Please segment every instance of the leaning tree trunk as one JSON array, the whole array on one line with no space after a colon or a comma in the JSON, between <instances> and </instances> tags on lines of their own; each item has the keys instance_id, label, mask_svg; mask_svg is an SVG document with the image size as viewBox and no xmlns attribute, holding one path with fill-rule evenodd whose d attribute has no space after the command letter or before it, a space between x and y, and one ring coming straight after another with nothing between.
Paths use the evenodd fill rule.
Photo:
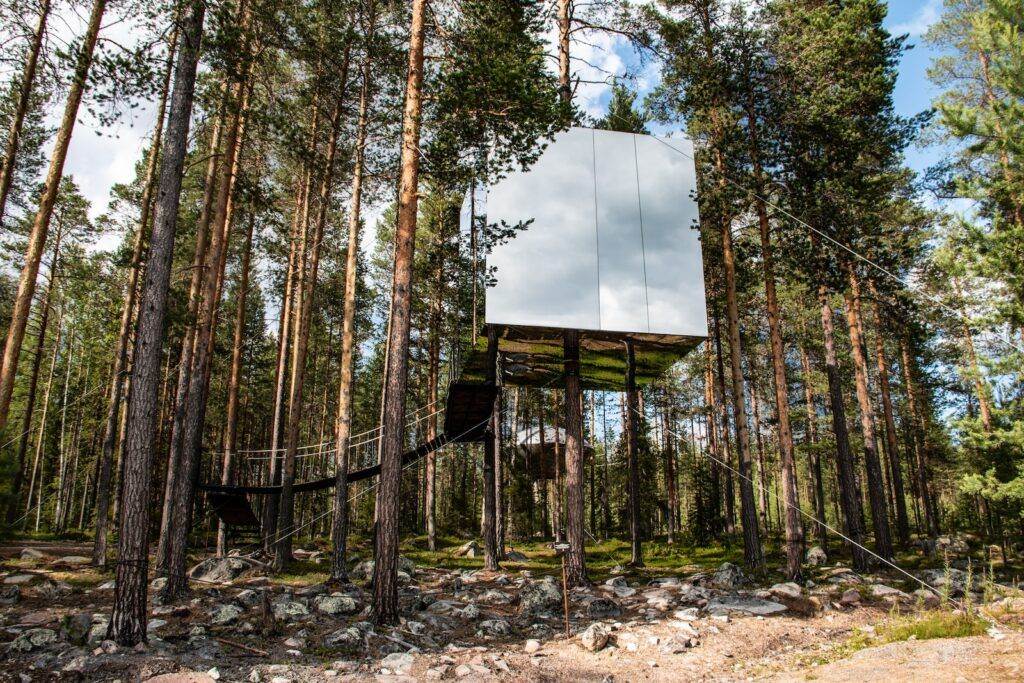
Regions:
<instances>
[{"instance_id":1,"label":"leaning tree trunk","mask_svg":"<svg viewBox=\"0 0 1024 683\"><path fill-rule=\"evenodd\" d=\"M404 107L397 223L394 245L394 268L392 286L390 326L388 337L387 362L384 380L384 399L381 444L381 471L379 479L375 549L375 570L373 592L373 618L379 624L394 624L398 618L397 574L401 464L404 430L405 397L408 375L408 354L410 327L412 272L417 221L420 126L421 122L426 0L413 0L410 26L409 61Z\"/></svg>"},{"instance_id":2,"label":"leaning tree trunk","mask_svg":"<svg viewBox=\"0 0 1024 683\"><path fill-rule=\"evenodd\" d=\"M39 207L30 230L26 252L11 313L11 321L0 365L0 433L6 427L19 357L36 285L36 280L52 217L55 203L59 195L63 171L80 104L85 91L107 0L95 0L93 5L86 32L76 59L75 69L39 203Z\"/></svg>"},{"instance_id":3,"label":"leaning tree trunk","mask_svg":"<svg viewBox=\"0 0 1024 683\"><path fill-rule=\"evenodd\" d=\"M860 303L860 290L859 281L851 266L847 264L846 269L850 288L845 294L846 314L855 373L856 394L860 410L861 427L864 440L864 460L877 554L886 560L891 560L893 556L884 481L878 453L878 444L874 428L874 411L869 390Z\"/></svg>"},{"instance_id":4,"label":"leaning tree trunk","mask_svg":"<svg viewBox=\"0 0 1024 683\"><path fill-rule=\"evenodd\" d=\"M836 462L837 466L840 504L843 514L845 535L851 551L854 568L862 572L867 570L869 565L868 555L863 545L861 502L857 492L855 477L855 464L849 441L841 381L835 345L833 314L825 285L820 285L818 293L824 342L824 360L836 447Z\"/></svg>"},{"instance_id":5,"label":"leaning tree trunk","mask_svg":"<svg viewBox=\"0 0 1024 683\"><path fill-rule=\"evenodd\" d=\"M566 576L569 587L585 586L590 583L586 568L584 517L585 506L583 482L584 470L582 406L582 396L580 384L580 346L579 333L573 329L563 332L563 371L564 375L566 492L566 535L569 547L566 556Z\"/></svg>"},{"instance_id":6,"label":"leaning tree trunk","mask_svg":"<svg viewBox=\"0 0 1024 683\"><path fill-rule=\"evenodd\" d=\"M12 499L8 506L7 517L8 526L16 520L19 501L24 480L24 473L37 392L39 374L44 353L44 349L52 303L52 298L59 259L62 231L58 229L51 255L51 266L46 289L43 296L43 303L28 389L25 401L25 412L20 436L15 470L11 488Z\"/></svg>"},{"instance_id":7,"label":"leaning tree trunk","mask_svg":"<svg viewBox=\"0 0 1024 683\"><path fill-rule=\"evenodd\" d=\"M2 227L6 206L16 167L21 131L30 105L38 61L46 31L47 23L52 5L51 0L43 0L40 11L36 30L33 35L32 42L28 50L22 72L17 106L11 121L2 167L0 171L0 227Z\"/></svg>"},{"instance_id":8,"label":"leaning tree trunk","mask_svg":"<svg viewBox=\"0 0 1024 683\"><path fill-rule=\"evenodd\" d=\"M171 436L168 450L161 522L155 561L157 569L165 569L171 530L171 511L179 475L182 450L183 425L192 376L191 372L200 296L210 239L210 226L213 216L216 186L222 155L220 149L227 107L223 106L211 133L208 161L205 176L203 203L196 231L196 242L192 263L189 296L185 321L185 332L182 337L171 423Z\"/></svg>"},{"instance_id":9,"label":"leaning tree trunk","mask_svg":"<svg viewBox=\"0 0 1024 683\"><path fill-rule=\"evenodd\" d=\"M217 185L217 195L203 281L199 300L189 385L181 431L181 453L170 512L170 535L166 553L167 582L161 594L165 603L173 601L187 588L186 566L188 537L195 494L196 479L199 469L202 434L207 398L207 390L220 295L225 269L228 244L232 223L232 198L238 174L247 108L247 82L252 70L247 70L232 86L229 100L232 111L225 137L224 156ZM248 6L242 2L238 11L243 15L243 26L248 26ZM248 55L248 43L244 44L242 55Z\"/></svg>"},{"instance_id":10,"label":"leaning tree trunk","mask_svg":"<svg viewBox=\"0 0 1024 683\"><path fill-rule=\"evenodd\" d=\"M165 317L181 188L205 9L205 0L193 0L179 29L182 44L176 60L174 89L171 98L167 133L161 167L148 262L142 288L131 375L131 385L126 426L118 559L113 610L107 632L120 645L131 646L146 640L147 609L148 515L152 455L158 414L158 400Z\"/></svg>"},{"instance_id":11,"label":"leaning tree trunk","mask_svg":"<svg viewBox=\"0 0 1024 683\"><path fill-rule=\"evenodd\" d=\"M158 162L162 140L165 113L177 40L177 28L175 28L169 45L164 77L148 159L137 234L135 238L120 322L118 339L112 370L104 432L97 476L96 501L96 514L92 560L97 567L106 567L107 555L107 532L109 516L112 466L115 447L118 441L118 424L128 359L128 348L134 312L146 232L148 228L157 176Z\"/></svg>"}]
</instances>

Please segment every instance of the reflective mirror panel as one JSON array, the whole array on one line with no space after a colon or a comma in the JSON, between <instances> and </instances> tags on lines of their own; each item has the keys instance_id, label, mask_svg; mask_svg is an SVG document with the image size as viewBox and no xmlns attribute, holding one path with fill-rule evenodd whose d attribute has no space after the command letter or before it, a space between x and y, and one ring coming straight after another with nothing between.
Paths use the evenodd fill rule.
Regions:
<instances>
[{"instance_id":1,"label":"reflective mirror panel","mask_svg":"<svg viewBox=\"0 0 1024 683\"><path fill-rule=\"evenodd\" d=\"M645 251L647 297L651 324L650 333L707 336L706 308L701 246L697 229L698 213L695 195L696 183L692 142L686 139L660 139L649 136L635 136Z\"/></svg>"},{"instance_id":2,"label":"reflective mirror panel","mask_svg":"<svg viewBox=\"0 0 1024 683\"><path fill-rule=\"evenodd\" d=\"M639 200L634 136L608 131L594 130L594 151L596 180L598 252L601 320L599 329L608 331L645 332L649 330L647 299L645 284L643 227Z\"/></svg>"},{"instance_id":3,"label":"reflective mirror panel","mask_svg":"<svg viewBox=\"0 0 1024 683\"><path fill-rule=\"evenodd\" d=\"M600 329L600 316L598 295L597 242L594 202L593 147L592 130L574 128L559 135L528 172L514 173L490 188L487 204L488 222L522 227L515 237L492 251L487 262L499 284L486 292L486 318L489 323L536 325L581 329Z\"/></svg>"},{"instance_id":4,"label":"reflective mirror panel","mask_svg":"<svg viewBox=\"0 0 1024 683\"><path fill-rule=\"evenodd\" d=\"M636 341L639 382L652 380L707 336L701 245L694 226L698 217L692 144L684 138L659 140L650 136L575 128L559 134L529 171L512 175L489 188L486 206L488 224L522 228L509 241L495 247L487 262L497 283L486 291L486 323L500 327L505 380L514 385L557 386L561 381L561 330L581 330L581 374L587 387L621 389L625 370L623 340L628 337ZM482 377L479 339L464 372Z\"/></svg>"}]
</instances>

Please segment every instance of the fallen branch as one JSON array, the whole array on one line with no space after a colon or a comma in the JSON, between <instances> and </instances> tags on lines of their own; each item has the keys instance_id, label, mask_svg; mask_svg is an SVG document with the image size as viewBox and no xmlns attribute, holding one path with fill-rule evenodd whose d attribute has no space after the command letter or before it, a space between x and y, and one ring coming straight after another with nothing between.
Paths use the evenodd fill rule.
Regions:
<instances>
[{"instance_id":1,"label":"fallen branch","mask_svg":"<svg viewBox=\"0 0 1024 683\"><path fill-rule=\"evenodd\" d=\"M246 651L255 655L266 657L270 655L268 652L222 637L215 637L215 640L221 643Z\"/></svg>"}]
</instances>

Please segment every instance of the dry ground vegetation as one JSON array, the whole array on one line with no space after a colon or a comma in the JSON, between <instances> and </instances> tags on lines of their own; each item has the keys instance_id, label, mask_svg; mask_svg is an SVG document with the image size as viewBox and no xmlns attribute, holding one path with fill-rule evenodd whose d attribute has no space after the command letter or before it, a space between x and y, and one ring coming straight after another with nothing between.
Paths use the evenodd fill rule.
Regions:
<instances>
[{"instance_id":1,"label":"dry ground vegetation","mask_svg":"<svg viewBox=\"0 0 1024 683\"><path fill-rule=\"evenodd\" d=\"M459 545L454 538L440 553L425 552L421 538L403 545L400 627L374 628L368 620L368 586L373 564L356 561L349 585L326 587L327 554L317 550L299 550L285 574L267 575L261 566L241 557L207 558L192 569L191 595L174 605L150 604L149 644L132 649L119 648L105 637L113 591L112 575L89 568L85 545L34 540L4 545L0 591L3 664L0 680L264 681L277 683L330 680L759 680L1024 680L1024 594L1016 586L1019 564L979 561L983 550L969 537L945 537L933 555L918 551L902 554L900 562L940 590L938 596L893 571L860 575L815 549L809 550L806 583L784 583L780 571L752 578L734 563L738 550L649 544L647 569L625 570L628 545L612 541L590 548L593 587L569 592L569 635L565 631L557 558L542 544L517 547L499 572L483 572L475 541Z\"/></svg>"}]
</instances>

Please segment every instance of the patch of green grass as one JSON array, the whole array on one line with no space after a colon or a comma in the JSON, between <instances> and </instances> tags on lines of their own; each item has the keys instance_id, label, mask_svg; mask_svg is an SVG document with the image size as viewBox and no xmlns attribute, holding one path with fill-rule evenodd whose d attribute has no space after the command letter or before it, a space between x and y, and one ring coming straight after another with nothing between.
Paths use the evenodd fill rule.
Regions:
<instances>
[{"instance_id":1,"label":"patch of green grass","mask_svg":"<svg viewBox=\"0 0 1024 683\"><path fill-rule=\"evenodd\" d=\"M285 566L284 570L273 577L274 582L285 585L298 586L312 585L325 582L328 578L328 573L325 565L319 565L306 560L293 560Z\"/></svg>"},{"instance_id":2,"label":"patch of green grass","mask_svg":"<svg viewBox=\"0 0 1024 683\"><path fill-rule=\"evenodd\" d=\"M974 612L929 611L923 614L908 618L903 618L883 628L880 635L884 642L897 642L910 639L924 640L940 638L956 638L983 635L987 632L988 624Z\"/></svg>"},{"instance_id":3,"label":"patch of green grass","mask_svg":"<svg viewBox=\"0 0 1024 683\"><path fill-rule=\"evenodd\" d=\"M891 643L912 640L924 640L944 638L956 638L983 635L987 632L988 624L976 613L953 612L939 609L908 616L898 616L877 628L874 633L858 631L844 641L830 648L824 654L813 656L803 663L820 665L846 658L861 650Z\"/></svg>"}]
</instances>

